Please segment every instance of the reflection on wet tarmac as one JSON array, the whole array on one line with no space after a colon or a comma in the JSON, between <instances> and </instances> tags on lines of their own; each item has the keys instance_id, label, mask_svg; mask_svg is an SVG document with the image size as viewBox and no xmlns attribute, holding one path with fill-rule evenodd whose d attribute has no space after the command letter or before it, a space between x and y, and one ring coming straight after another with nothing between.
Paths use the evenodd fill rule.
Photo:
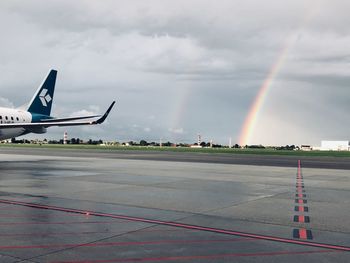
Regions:
<instances>
[{"instance_id":1,"label":"reflection on wet tarmac","mask_svg":"<svg viewBox=\"0 0 350 263\"><path fill-rule=\"evenodd\" d=\"M298 222L292 222L295 194L295 176L298 167L259 166L212 163L166 161L128 159L128 154L122 158L114 158L96 153L80 157L74 152L65 156L56 156L51 152L32 155L30 150L22 149L16 153L3 151L0 155L0 199L39 204L48 207L67 208L170 222L253 233L261 235L292 239L292 229L298 227ZM259 262L308 260L307 262L333 261L346 262L350 260L349 253L336 253L332 250L256 239L158 224L154 222L136 221L97 216L92 213L75 213L0 203L0 262L17 262L22 259L31 262L131 262L135 261L158 262L188 261L193 262L244 262L259 258ZM348 203L350 196L350 176L347 170L304 168L303 178L307 187L312 217L311 226L315 242L346 246L350 246L350 226L344 218L349 218Z\"/></svg>"}]
</instances>

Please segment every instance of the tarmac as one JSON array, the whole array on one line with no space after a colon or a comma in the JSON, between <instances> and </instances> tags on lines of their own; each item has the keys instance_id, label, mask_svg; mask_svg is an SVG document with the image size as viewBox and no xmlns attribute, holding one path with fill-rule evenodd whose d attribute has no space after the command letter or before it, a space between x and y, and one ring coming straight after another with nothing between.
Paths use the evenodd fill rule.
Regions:
<instances>
[{"instance_id":1,"label":"tarmac","mask_svg":"<svg viewBox=\"0 0 350 263\"><path fill-rule=\"evenodd\" d=\"M171 152L75 150L0 147L0 262L151 262L350 262L350 160L346 158L325 158L214 154L176 153Z\"/></svg>"}]
</instances>

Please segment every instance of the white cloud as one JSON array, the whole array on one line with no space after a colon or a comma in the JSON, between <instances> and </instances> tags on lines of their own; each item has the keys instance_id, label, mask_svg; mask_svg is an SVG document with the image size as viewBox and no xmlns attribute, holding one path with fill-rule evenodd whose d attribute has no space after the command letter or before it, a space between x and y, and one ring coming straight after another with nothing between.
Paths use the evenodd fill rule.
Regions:
<instances>
[{"instance_id":1,"label":"white cloud","mask_svg":"<svg viewBox=\"0 0 350 263\"><path fill-rule=\"evenodd\" d=\"M104 113L100 112L100 108L99 107L94 105L91 105L87 108L89 109L84 109L76 111L70 114L70 117L80 116L84 116L97 115L103 114Z\"/></svg>"},{"instance_id":2,"label":"white cloud","mask_svg":"<svg viewBox=\"0 0 350 263\"><path fill-rule=\"evenodd\" d=\"M0 97L0 107L3 107L14 108L14 107L13 103L6 98Z\"/></svg>"}]
</instances>

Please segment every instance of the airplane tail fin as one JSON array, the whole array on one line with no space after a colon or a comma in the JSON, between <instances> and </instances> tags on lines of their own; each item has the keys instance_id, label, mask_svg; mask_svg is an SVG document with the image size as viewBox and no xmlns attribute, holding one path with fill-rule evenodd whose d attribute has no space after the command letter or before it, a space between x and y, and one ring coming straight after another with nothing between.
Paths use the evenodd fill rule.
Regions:
<instances>
[{"instance_id":1,"label":"airplane tail fin","mask_svg":"<svg viewBox=\"0 0 350 263\"><path fill-rule=\"evenodd\" d=\"M44 115L50 116L53 99L57 72L56 70L51 70L46 78L39 87L29 104L28 111L29 112Z\"/></svg>"}]
</instances>

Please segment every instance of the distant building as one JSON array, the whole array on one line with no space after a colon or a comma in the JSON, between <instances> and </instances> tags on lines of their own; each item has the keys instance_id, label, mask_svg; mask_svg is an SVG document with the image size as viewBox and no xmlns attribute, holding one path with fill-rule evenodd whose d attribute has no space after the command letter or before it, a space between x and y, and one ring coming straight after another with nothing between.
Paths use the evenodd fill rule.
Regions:
<instances>
[{"instance_id":1,"label":"distant building","mask_svg":"<svg viewBox=\"0 0 350 263\"><path fill-rule=\"evenodd\" d=\"M306 151L310 151L313 150L312 146L310 145L301 145L300 150Z\"/></svg>"},{"instance_id":2,"label":"distant building","mask_svg":"<svg viewBox=\"0 0 350 263\"><path fill-rule=\"evenodd\" d=\"M320 150L327 151L349 151L349 141L321 141L321 145Z\"/></svg>"}]
</instances>

